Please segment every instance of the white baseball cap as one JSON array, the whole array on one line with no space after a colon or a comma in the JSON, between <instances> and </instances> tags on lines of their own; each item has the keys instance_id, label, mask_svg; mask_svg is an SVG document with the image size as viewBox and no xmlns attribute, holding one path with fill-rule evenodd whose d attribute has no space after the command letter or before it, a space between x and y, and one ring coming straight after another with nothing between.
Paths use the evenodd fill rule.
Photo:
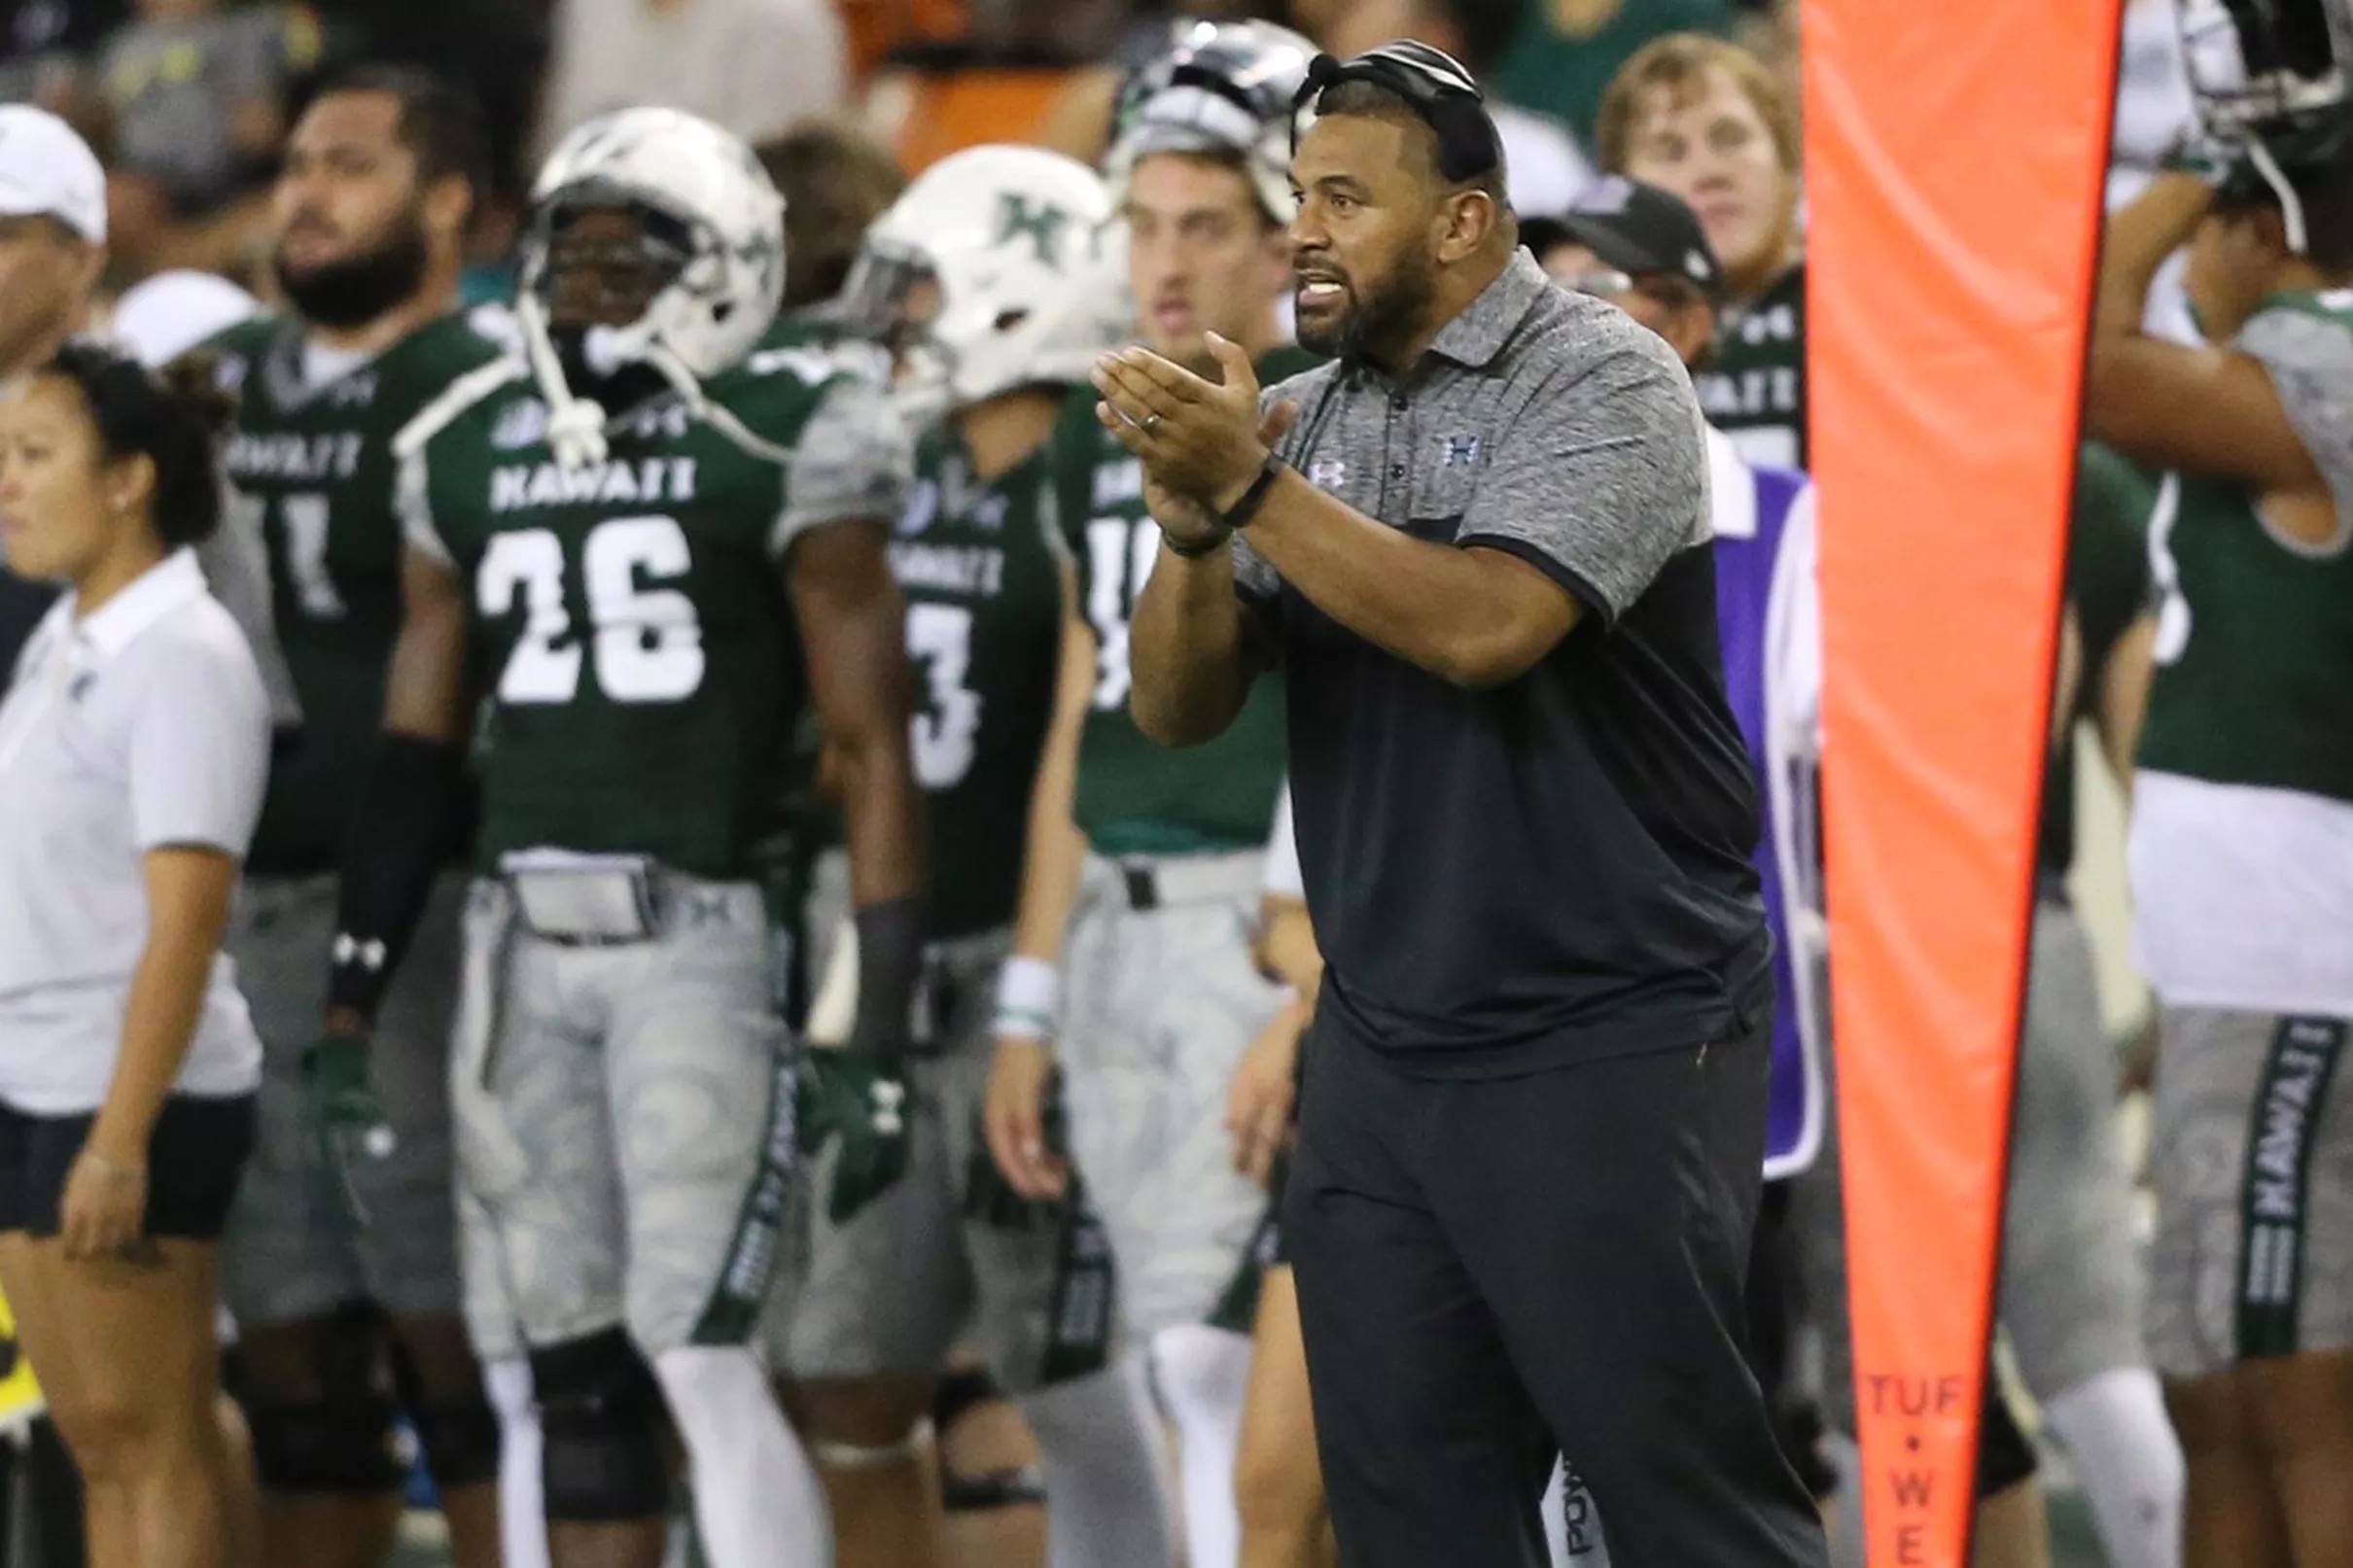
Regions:
<instances>
[{"instance_id":1,"label":"white baseball cap","mask_svg":"<svg viewBox=\"0 0 2353 1568\"><path fill-rule=\"evenodd\" d=\"M0 216L47 215L55 218L88 241L101 244L106 238L106 179L100 163L84 140L63 121L45 111L27 105L0 105Z\"/></svg>"},{"instance_id":2,"label":"white baseball cap","mask_svg":"<svg viewBox=\"0 0 2353 1568\"><path fill-rule=\"evenodd\" d=\"M192 348L256 314L260 307L254 296L233 283L213 274L185 270L169 270L147 278L124 292L116 303L109 326L109 336L147 367L154 368L169 363Z\"/></svg>"}]
</instances>

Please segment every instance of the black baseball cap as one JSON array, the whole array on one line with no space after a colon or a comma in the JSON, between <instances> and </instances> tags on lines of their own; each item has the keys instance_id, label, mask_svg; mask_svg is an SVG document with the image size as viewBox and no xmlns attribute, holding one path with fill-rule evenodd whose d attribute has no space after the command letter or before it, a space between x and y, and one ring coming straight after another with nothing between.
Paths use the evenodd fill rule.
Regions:
<instances>
[{"instance_id":1,"label":"black baseball cap","mask_svg":"<svg viewBox=\"0 0 2353 1568\"><path fill-rule=\"evenodd\" d=\"M1579 194L1566 213L1540 223L1545 244L1561 238L1585 245L1604 263L1630 274L1661 274L1678 277L1698 289L1712 303L1720 303L1726 291L1721 267L1697 215L1683 199L1660 188L1617 175L1596 180Z\"/></svg>"}]
</instances>

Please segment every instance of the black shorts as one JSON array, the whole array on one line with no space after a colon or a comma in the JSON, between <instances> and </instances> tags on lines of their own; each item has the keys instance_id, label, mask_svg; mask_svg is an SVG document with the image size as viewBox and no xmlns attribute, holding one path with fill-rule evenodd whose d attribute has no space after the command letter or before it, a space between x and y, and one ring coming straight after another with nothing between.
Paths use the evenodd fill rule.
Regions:
<instances>
[{"instance_id":1,"label":"black shorts","mask_svg":"<svg viewBox=\"0 0 2353 1568\"><path fill-rule=\"evenodd\" d=\"M156 1237L217 1241L223 1229L254 1140L255 1103L253 1095L222 1098L176 1095L167 1098L151 1137L145 1233ZM0 1231L46 1237L57 1235L63 1187L95 1119L93 1114L44 1116L28 1114L0 1101Z\"/></svg>"}]
</instances>

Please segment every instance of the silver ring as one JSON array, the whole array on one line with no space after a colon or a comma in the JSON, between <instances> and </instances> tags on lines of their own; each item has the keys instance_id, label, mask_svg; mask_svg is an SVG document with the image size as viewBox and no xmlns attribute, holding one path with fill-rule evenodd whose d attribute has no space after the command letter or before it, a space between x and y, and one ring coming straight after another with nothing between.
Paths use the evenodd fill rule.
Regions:
<instances>
[{"instance_id":1,"label":"silver ring","mask_svg":"<svg viewBox=\"0 0 2353 1568\"><path fill-rule=\"evenodd\" d=\"M1150 412L1142 420L1141 428L1147 435L1155 433L1162 422L1162 416L1157 412Z\"/></svg>"}]
</instances>

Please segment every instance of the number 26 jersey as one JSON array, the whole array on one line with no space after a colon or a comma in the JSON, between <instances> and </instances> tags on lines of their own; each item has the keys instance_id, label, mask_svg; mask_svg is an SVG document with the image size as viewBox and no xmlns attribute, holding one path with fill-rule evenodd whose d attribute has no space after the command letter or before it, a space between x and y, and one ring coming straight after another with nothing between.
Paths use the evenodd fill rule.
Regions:
<instances>
[{"instance_id":1,"label":"number 26 jersey","mask_svg":"<svg viewBox=\"0 0 2353 1568\"><path fill-rule=\"evenodd\" d=\"M782 825L783 760L806 697L798 634L780 569L801 534L835 522L897 517L909 484L910 443L878 380L852 355L812 345L796 328L782 327L743 363L703 387L716 417L705 420L666 391L609 423L604 462L566 470L546 445L546 405L518 358L460 380L400 436L402 507L409 541L461 573L472 596L471 651L489 701L478 848L485 869L517 849L643 854L690 875L732 881L752 875L751 847Z\"/></svg>"}]
</instances>

